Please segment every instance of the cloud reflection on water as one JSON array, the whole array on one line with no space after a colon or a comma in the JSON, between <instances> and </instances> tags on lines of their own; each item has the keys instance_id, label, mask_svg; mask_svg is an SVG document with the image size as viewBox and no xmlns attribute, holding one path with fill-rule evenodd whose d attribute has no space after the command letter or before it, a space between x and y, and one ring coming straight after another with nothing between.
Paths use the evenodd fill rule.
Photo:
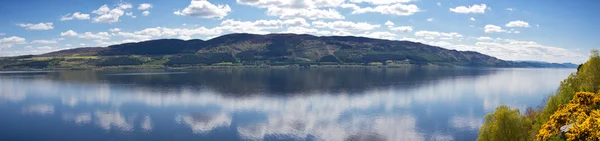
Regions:
<instances>
[{"instance_id":1,"label":"cloud reflection on water","mask_svg":"<svg viewBox=\"0 0 600 141\"><path fill-rule=\"evenodd\" d=\"M82 113L78 114L64 114L63 116L63 120L67 121L71 121L79 125L87 124L91 122L92 118L92 114L90 113Z\"/></svg>"},{"instance_id":2,"label":"cloud reflection on water","mask_svg":"<svg viewBox=\"0 0 600 141\"><path fill-rule=\"evenodd\" d=\"M183 124L187 126L195 133L200 134L204 134L209 132L218 127L229 127L232 121L231 117L224 113L220 113L217 115L177 115L175 118L176 123L181 124Z\"/></svg>"},{"instance_id":3,"label":"cloud reflection on water","mask_svg":"<svg viewBox=\"0 0 600 141\"><path fill-rule=\"evenodd\" d=\"M47 104L40 104L36 105L31 105L23 108L22 111L22 112L26 114L39 115L50 115L54 114L55 110L53 105Z\"/></svg>"},{"instance_id":4,"label":"cloud reflection on water","mask_svg":"<svg viewBox=\"0 0 600 141\"><path fill-rule=\"evenodd\" d=\"M437 104L441 105L470 104L480 113L489 110L499 104L514 102L499 99L498 96L511 97L523 97L539 95L538 91L542 91L558 82L538 82L549 78L542 78L552 74L539 74L541 71L520 71L516 72L510 71L471 76L454 76L419 82L419 85L407 87L394 87L396 84L376 85L362 89L360 95L342 91L323 91L318 89L285 96L261 95L248 95L241 97L233 97L229 95L223 95L219 89L209 88L198 89L191 86L170 87L166 89L145 85L103 83L99 80L95 83L69 83L48 79L25 80L21 79L0 79L0 88L7 91L0 92L0 98L12 101L24 101L31 97L56 97L64 106L75 107L82 105L108 105L110 110L100 108L84 113L62 116L65 120L80 124L92 123L103 129L130 132L139 126L142 131L150 131L159 126L148 116L138 118L131 113L117 110L130 104L141 104L150 108L183 106L188 107L213 107L219 112L190 112L173 115L173 123L184 125L197 134L207 134L218 128L234 126L241 138L253 140L262 140L271 135L284 135L302 139L314 137L320 140L346 140L350 139L379 140L455 140L454 136L446 130L432 129L425 131L419 121L423 117L417 112L428 112L427 116L435 116L440 113L455 112L446 117L438 117L454 129L476 131L483 122L482 114L473 114L460 109L451 112L439 107L416 107L426 105ZM234 115L242 111L250 111L263 115L265 119L248 124L235 124ZM51 109L33 106L31 113L55 113L38 109ZM164 75L153 75L166 79ZM557 73L551 71L541 73ZM21 89L14 89L18 85ZM464 101L466 99L475 101Z\"/></svg>"},{"instance_id":5,"label":"cloud reflection on water","mask_svg":"<svg viewBox=\"0 0 600 141\"><path fill-rule=\"evenodd\" d=\"M103 129L107 130L111 130L113 129L122 131L127 132L133 131L133 118L131 117L127 118L119 112L98 111L94 113L95 117L95 122L97 125Z\"/></svg>"},{"instance_id":6,"label":"cloud reflection on water","mask_svg":"<svg viewBox=\"0 0 600 141\"><path fill-rule=\"evenodd\" d=\"M153 125L152 126L152 121L150 117L151 116L146 116L141 122L141 130L142 128L145 132L149 132L152 131Z\"/></svg>"}]
</instances>

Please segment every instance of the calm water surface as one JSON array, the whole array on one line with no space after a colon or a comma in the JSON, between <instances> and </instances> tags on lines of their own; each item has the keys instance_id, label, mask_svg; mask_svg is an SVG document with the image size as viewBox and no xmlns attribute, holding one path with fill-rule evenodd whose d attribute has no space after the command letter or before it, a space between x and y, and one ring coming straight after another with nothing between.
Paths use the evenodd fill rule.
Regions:
<instances>
[{"instance_id":1,"label":"calm water surface","mask_svg":"<svg viewBox=\"0 0 600 141\"><path fill-rule=\"evenodd\" d=\"M522 109L541 104L544 97L556 91L558 83L576 69L362 69L231 69L160 71L89 71L25 72L18 71L0 72L0 140L14 141L21 140L188 140L402 140L476 140L479 127L483 124L485 115L501 103Z\"/></svg>"}]
</instances>

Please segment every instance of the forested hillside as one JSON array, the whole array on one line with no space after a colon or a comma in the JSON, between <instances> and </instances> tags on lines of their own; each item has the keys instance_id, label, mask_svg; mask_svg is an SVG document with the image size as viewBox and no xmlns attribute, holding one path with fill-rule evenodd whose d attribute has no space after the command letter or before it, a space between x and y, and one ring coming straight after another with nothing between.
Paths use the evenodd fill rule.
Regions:
<instances>
[{"instance_id":1,"label":"forested hillside","mask_svg":"<svg viewBox=\"0 0 600 141\"><path fill-rule=\"evenodd\" d=\"M437 66L492 67L572 67L572 64L557 64L534 62L515 62L502 60L476 52L450 50L439 47L407 41L398 41L346 36L334 36L322 37L300 34L270 34L266 35L244 34L229 34L205 41L201 40L191 40L165 39L115 45L104 47L79 48L54 52L40 55L0 58L0 67L4 69L37 68L85 68L111 66L140 66L169 67L221 65L303 65L364 65L397 67L416 66Z\"/></svg>"}]
</instances>

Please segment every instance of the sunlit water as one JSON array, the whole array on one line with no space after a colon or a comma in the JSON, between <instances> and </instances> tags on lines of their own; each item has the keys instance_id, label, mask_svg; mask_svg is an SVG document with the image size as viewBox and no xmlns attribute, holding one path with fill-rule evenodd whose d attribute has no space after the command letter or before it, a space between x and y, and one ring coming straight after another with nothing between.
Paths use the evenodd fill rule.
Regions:
<instances>
[{"instance_id":1,"label":"sunlit water","mask_svg":"<svg viewBox=\"0 0 600 141\"><path fill-rule=\"evenodd\" d=\"M68 71L46 72L0 72L0 140L182 140L379 140L476 140L479 127L483 124L485 115L501 103L522 109L541 104L543 99L556 90L559 83L576 69L217 69L213 70L144 71Z\"/></svg>"}]
</instances>

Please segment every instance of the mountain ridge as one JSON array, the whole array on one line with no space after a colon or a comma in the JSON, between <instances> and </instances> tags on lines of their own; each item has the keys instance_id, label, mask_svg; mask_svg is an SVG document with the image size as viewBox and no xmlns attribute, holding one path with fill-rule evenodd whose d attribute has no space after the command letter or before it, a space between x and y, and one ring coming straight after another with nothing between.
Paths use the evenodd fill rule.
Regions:
<instances>
[{"instance_id":1,"label":"mountain ridge","mask_svg":"<svg viewBox=\"0 0 600 141\"><path fill-rule=\"evenodd\" d=\"M38 55L34 55L29 57L63 58L63 60L55 60L58 64L66 58L76 56L91 56L96 59L85 60L79 63L91 66L100 66L141 65L148 64L170 66L184 66L211 65L223 63L242 65L290 65L294 64L313 65L367 65L404 66L408 65L415 66L438 66L489 67L547 67L570 68L574 66L567 64L551 63L507 61L473 51L457 51L410 41L401 41L349 36L317 36L306 34L270 34L262 35L243 33L232 33L206 40L195 39L191 40L169 39L161 39L113 45L106 47L89 47L64 50ZM0 66L18 67L19 63L5 64ZM118 63L113 61L123 61L131 63Z\"/></svg>"}]
</instances>

